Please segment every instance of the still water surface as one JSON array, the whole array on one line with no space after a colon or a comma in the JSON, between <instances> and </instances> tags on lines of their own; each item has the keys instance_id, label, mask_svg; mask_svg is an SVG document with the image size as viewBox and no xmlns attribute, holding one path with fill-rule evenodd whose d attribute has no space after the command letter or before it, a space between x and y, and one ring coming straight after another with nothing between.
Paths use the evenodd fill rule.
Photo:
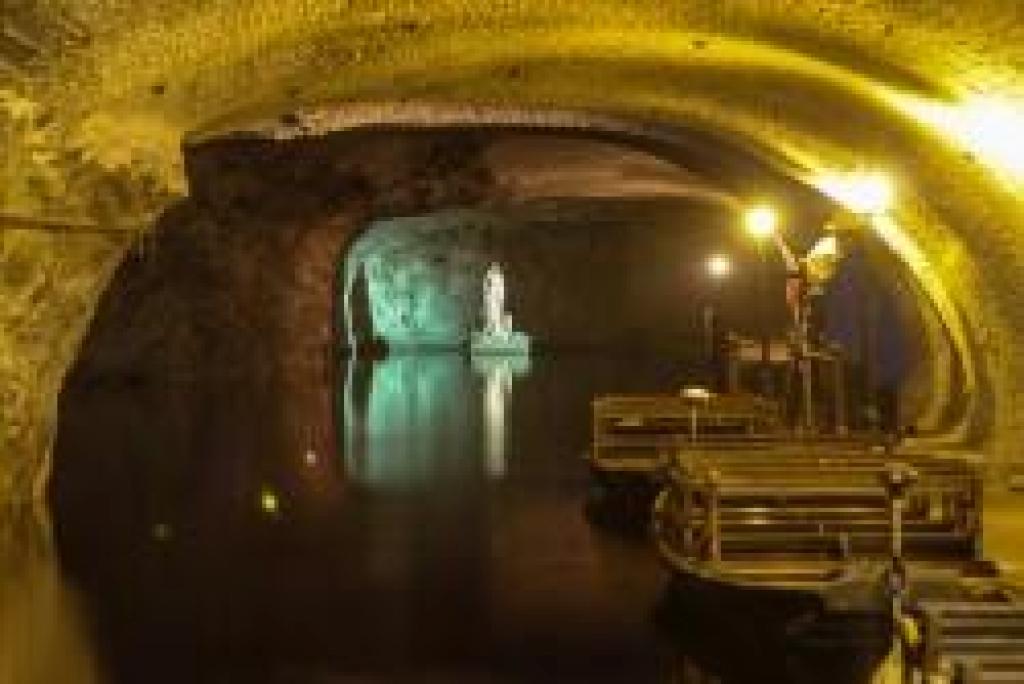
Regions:
<instances>
[{"instance_id":1,"label":"still water surface","mask_svg":"<svg viewBox=\"0 0 1024 684\"><path fill-rule=\"evenodd\" d=\"M536 359L531 365L502 362L475 365L463 357L437 355L343 364L331 381L326 405L304 404L282 416L279 397L229 379L172 385L90 383L65 392L52 493L60 586L75 588L82 644L103 682L566 681L680 682L865 681L865 656L848 645L809 647L805 640L768 630L750 615L696 612L667 592L668 579L644 539L592 527L583 514L588 482L582 456L589 438L589 399L597 393L669 390L685 382L685 368L661 361L586 356Z\"/></svg>"}]
</instances>

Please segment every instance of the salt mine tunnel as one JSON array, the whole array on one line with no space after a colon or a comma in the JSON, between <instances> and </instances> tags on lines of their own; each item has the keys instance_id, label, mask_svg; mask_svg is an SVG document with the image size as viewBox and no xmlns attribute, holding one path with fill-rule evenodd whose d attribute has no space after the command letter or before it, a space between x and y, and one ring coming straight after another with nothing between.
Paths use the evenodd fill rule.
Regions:
<instances>
[{"instance_id":1,"label":"salt mine tunnel","mask_svg":"<svg viewBox=\"0 0 1024 684\"><path fill-rule=\"evenodd\" d=\"M433 2L284 0L6 0L0 8L0 638L0 682L282 681L902 681L1024 681L1024 451L1024 298L1024 8L1014 0L760 0Z\"/></svg>"}]
</instances>

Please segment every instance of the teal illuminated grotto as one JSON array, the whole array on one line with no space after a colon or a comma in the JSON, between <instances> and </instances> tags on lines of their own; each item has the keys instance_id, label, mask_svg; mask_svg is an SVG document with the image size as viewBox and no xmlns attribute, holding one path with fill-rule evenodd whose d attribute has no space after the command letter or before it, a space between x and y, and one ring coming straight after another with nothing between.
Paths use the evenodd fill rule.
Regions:
<instances>
[{"instance_id":1,"label":"teal illuminated grotto","mask_svg":"<svg viewBox=\"0 0 1024 684\"><path fill-rule=\"evenodd\" d=\"M725 228L730 214L720 206L694 198L557 198L494 206L445 210L432 214L376 220L354 241L339 264L336 311L339 336L349 347L377 340L393 351L452 350L466 345L472 332L481 326L481 286L490 262L499 262L506 284L505 306L515 328L531 336L542 348L682 350L699 334L685 291L702 286L702 272L694 269L708 251L733 239ZM738 259L744 256L743 245L737 245ZM745 277L738 275L739 287L744 287Z\"/></svg>"}]
</instances>

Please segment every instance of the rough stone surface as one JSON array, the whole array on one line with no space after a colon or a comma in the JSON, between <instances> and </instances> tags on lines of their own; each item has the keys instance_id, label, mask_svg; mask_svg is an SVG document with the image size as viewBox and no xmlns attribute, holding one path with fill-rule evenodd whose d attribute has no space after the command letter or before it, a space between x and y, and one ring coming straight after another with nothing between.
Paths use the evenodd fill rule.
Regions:
<instances>
[{"instance_id":1,"label":"rough stone surface","mask_svg":"<svg viewBox=\"0 0 1024 684\"><path fill-rule=\"evenodd\" d=\"M0 310L0 328L3 332L3 344L0 350L0 493L4 500L27 502L41 494L47 467L49 449L55 429L57 395L43 388L61 385L65 370L75 358L78 344L90 320L95 302L121 257L126 237L65 232L4 230L0 220L0 257L5 267L0 274L0 287L6 295ZM55 335L56 321L61 321L60 335Z\"/></svg>"},{"instance_id":2,"label":"rough stone surface","mask_svg":"<svg viewBox=\"0 0 1024 684\"><path fill-rule=\"evenodd\" d=\"M93 684L103 681L94 644L89 640L81 597L70 588L56 561L47 521L29 514L31 507L20 507L15 513L0 520L0 607L0 678L7 682L65 681Z\"/></svg>"},{"instance_id":3,"label":"rough stone surface","mask_svg":"<svg viewBox=\"0 0 1024 684\"><path fill-rule=\"evenodd\" d=\"M633 3L615 0L523 0L513 3L291 0L11 0L0 7L0 148L5 151L3 211L144 230L155 210L185 187L180 140L287 115L299 109L367 102L461 103L486 121L486 112L504 108L563 109L671 124L694 123L784 159L810 181L821 171L861 167L891 168L901 179L897 219L913 248L903 250L933 300L940 300L944 326L956 329L958 355L971 358L971 434L1004 463L1017 459L1024 430L1024 302L1018 294L1024 243L1020 184L999 160L1006 152L951 131L949 116L979 97L1006 102L1001 119L1020 123L1024 85L1024 25L1019 4L1005 0L882 2L871 0L742 0ZM120 252L93 236L74 246L43 236L6 238L1 267L5 274L27 261L31 275L5 281L0 294L0 318L20 323L0 329L0 353L6 359L0 381L13 398L3 425L5 480L41 461L48 413L105 275ZM428 108L417 119L426 126L437 121ZM48 316L29 325L37 310Z\"/></svg>"},{"instance_id":4,"label":"rough stone surface","mask_svg":"<svg viewBox=\"0 0 1024 684\"><path fill-rule=\"evenodd\" d=\"M334 315L337 264L349 239L375 215L418 212L477 201L489 185L471 155L449 155L438 169L436 149L450 149L450 138L415 136L403 140L373 136L360 140L340 139L333 145L303 141L284 150L271 143L227 143L198 150L189 160L194 194L164 214L155 231L135 247L119 268L113 283L101 299L74 372L74 382L202 383L208 371L271 389L283 399L275 417L292 425L307 425L313 415L331 414L331 397L320 379L333 371Z\"/></svg>"}]
</instances>

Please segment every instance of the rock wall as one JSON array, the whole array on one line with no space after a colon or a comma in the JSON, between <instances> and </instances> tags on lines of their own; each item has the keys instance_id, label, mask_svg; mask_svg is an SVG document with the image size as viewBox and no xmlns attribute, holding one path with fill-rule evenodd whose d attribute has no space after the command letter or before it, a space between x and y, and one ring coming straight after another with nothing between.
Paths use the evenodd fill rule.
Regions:
<instances>
[{"instance_id":1,"label":"rock wall","mask_svg":"<svg viewBox=\"0 0 1024 684\"><path fill-rule=\"evenodd\" d=\"M60 386L67 368L75 358L79 342L85 334L95 303L117 265L127 240L123 235L70 232L43 226L38 229L23 230L0 219L0 257L6 266L0 273L0 289L4 294L4 306L0 308L0 326L4 341L0 348L0 500L22 505L40 497L49 471L49 452L56 426L57 394L45 388ZM60 324L62 334L53 338L48 332ZM40 259L40 254L50 254L52 258Z\"/></svg>"},{"instance_id":2,"label":"rock wall","mask_svg":"<svg viewBox=\"0 0 1024 684\"><path fill-rule=\"evenodd\" d=\"M1020 149L1012 132L1021 126L1022 30L1015 3L993 0L959 3L931 0L912 3L824 0L623 3L614 1L526 0L483 11L467 2L341 4L324 0L265 0L238 2L16 0L4 5L0 57L0 145L7 155L1 210L26 211L34 221L67 213L100 226L124 226L144 234L153 208L184 190L181 141L252 126L257 119L296 133L353 126L349 109L318 111L344 103L382 103L368 119L438 126L508 121L598 130L606 117L658 124L636 127L641 136L659 128L699 126L785 161L790 172L813 185L822 173L869 167L890 169L903 180L890 245L913 270L953 336L972 410L964 414L970 438L989 447L1006 463L1020 460L1018 445L1024 432L1024 364L1021 359L1024 304L1018 294L1024 243L1021 230ZM33 426L4 431L4 460L39 463L35 433L44 434L69 357L39 360L50 349L73 349L88 322L107 261L91 258L92 238L82 237L83 253L39 237L28 252L34 277L3 289L4 319L28 319L18 307L33 296L45 299L53 317L32 329L31 343L0 328L2 353L28 359L1 380L11 404L3 423ZM72 293L60 283L33 285L54 267L83 288ZM437 102L459 105L458 115L436 109Z\"/></svg>"},{"instance_id":3,"label":"rock wall","mask_svg":"<svg viewBox=\"0 0 1024 684\"><path fill-rule=\"evenodd\" d=\"M339 327L345 330L347 344L380 340L392 351L402 349L455 349L467 341L478 317L481 282L487 265L488 251L484 242L489 225L496 221L485 212L453 211L431 216L389 219L372 223L350 248L341 267L338 297ZM367 312L360 321L359 311Z\"/></svg>"},{"instance_id":4,"label":"rock wall","mask_svg":"<svg viewBox=\"0 0 1024 684\"><path fill-rule=\"evenodd\" d=\"M97 317L83 348L78 376L147 372L166 377L188 377L205 367L266 375L286 364L322 364L334 342L333 317L336 266L344 245L374 214L426 210L438 204L473 201L482 185L471 154L449 154L439 167L437 149L452 150L451 139L420 137L372 138L287 145L268 143L236 142L198 148L190 158L191 197L163 215L156 229L122 264L113 285L101 301Z\"/></svg>"}]
</instances>

